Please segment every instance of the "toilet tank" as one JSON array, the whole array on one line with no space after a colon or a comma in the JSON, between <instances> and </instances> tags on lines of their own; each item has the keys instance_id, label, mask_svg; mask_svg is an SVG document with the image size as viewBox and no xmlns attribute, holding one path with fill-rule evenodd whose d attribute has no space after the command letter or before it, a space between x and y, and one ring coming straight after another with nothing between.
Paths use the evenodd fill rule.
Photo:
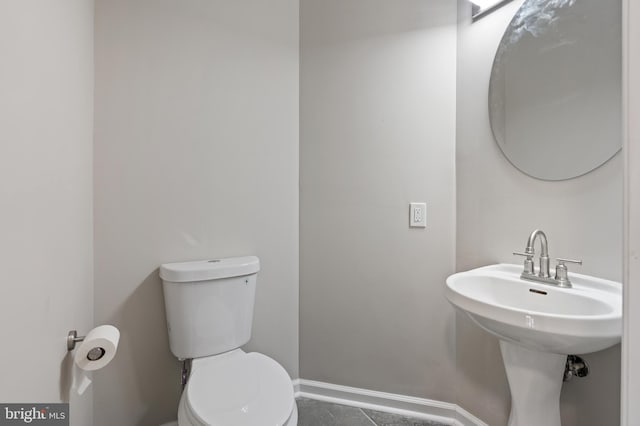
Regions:
<instances>
[{"instance_id":1,"label":"toilet tank","mask_svg":"<svg viewBox=\"0 0 640 426\"><path fill-rule=\"evenodd\" d=\"M168 332L171 351L177 358L195 358L218 354L238 348L248 342L251 336L257 274L260 267L258 258L254 256L163 264L160 268L160 275L163 285Z\"/></svg>"}]
</instances>

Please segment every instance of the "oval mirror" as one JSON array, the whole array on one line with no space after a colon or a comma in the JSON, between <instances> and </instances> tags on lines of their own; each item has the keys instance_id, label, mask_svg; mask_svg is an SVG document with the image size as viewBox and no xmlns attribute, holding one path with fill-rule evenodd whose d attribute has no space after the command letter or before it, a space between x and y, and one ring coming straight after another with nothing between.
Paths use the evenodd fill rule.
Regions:
<instances>
[{"instance_id":1,"label":"oval mirror","mask_svg":"<svg viewBox=\"0 0 640 426\"><path fill-rule=\"evenodd\" d=\"M491 75L489 93L489 109L491 126L495 140L508 160L521 171L533 177L546 180L565 180L582 175L598 167L621 150L622 135L621 110L622 106L621 87L622 60L621 55L621 0L525 0L505 32L496 53Z\"/></svg>"}]
</instances>

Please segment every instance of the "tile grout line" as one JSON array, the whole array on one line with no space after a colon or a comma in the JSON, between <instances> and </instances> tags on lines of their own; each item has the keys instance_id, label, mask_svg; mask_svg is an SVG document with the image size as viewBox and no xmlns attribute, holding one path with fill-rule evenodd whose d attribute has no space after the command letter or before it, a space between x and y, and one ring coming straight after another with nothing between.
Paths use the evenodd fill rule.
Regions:
<instances>
[{"instance_id":1,"label":"tile grout line","mask_svg":"<svg viewBox=\"0 0 640 426\"><path fill-rule=\"evenodd\" d=\"M376 422L369 416L368 415L362 408L359 408L359 409L362 413L374 426L378 426Z\"/></svg>"}]
</instances>

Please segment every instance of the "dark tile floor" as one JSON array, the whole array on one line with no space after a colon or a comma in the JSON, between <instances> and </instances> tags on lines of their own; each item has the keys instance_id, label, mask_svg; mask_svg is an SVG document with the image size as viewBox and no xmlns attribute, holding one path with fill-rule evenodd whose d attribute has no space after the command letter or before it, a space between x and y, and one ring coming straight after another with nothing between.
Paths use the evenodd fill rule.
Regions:
<instances>
[{"instance_id":1,"label":"dark tile floor","mask_svg":"<svg viewBox=\"0 0 640 426\"><path fill-rule=\"evenodd\" d=\"M381 412L377 411L330 403L303 398L297 399L298 412L298 426L446 426L441 423Z\"/></svg>"}]
</instances>

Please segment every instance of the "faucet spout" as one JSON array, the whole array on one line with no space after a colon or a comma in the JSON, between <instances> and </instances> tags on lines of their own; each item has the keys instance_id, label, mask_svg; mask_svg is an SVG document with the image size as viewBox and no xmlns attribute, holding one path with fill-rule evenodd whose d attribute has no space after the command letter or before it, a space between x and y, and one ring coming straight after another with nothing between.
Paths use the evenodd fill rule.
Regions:
<instances>
[{"instance_id":1,"label":"faucet spout","mask_svg":"<svg viewBox=\"0 0 640 426\"><path fill-rule=\"evenodd\" d=\"M540 263L539 276L543 278L550 278L549 265L548 244L546 235L541 229L537 229L532 232L527 241L525 252L532 255L534 254L534 245L538 236L541 244L541 252L539 261Z\"/></svg>"},{"instance_id":2,"label":"faucet spout","mask_svg":"<svg viewBox=\"0 0 640 426\"><path fill-rule=\"evenodd\" d=\"M565 264L567 262L582 264L582 261L569 259L557 258L558 263L555 270L555 276L553 279L550 275L548 247L548 243L546 235L542 230L536 229L530 235L527 241L526 247L524 253L516 252L512 254L525 257L524 264L524 269L521 275L521 279L556 285L562 287L571 287L571 283L569 280L567 268ZM535 252L535 244L537 239L540 239L541 252L539 259L539 269L537 275L535 272L534 258Z\"/></svg>"}]
</instances>

